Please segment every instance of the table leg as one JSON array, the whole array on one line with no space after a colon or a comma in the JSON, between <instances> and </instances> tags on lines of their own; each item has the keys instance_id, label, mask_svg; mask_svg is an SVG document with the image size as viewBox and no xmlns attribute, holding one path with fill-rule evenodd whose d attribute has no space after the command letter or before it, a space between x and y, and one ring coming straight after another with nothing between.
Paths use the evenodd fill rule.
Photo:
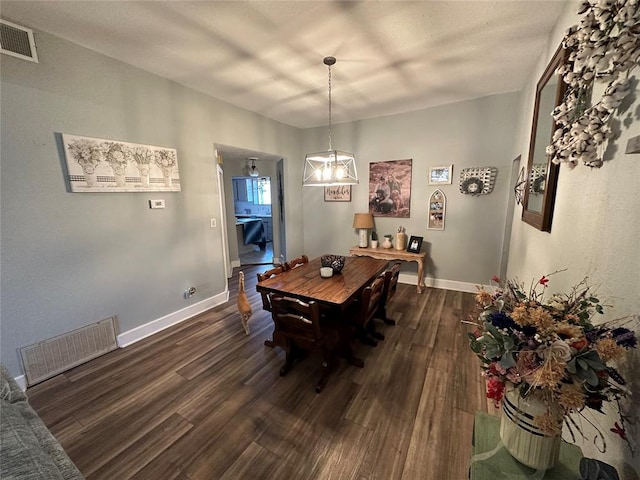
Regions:
<instances>
[{"instance_id":1,"label":"table leg","mask_svg":"<svg viewBox=\"0 0 640 480\"><path fill-rule=\"evenodd\" d=\"M417 293L420 295L425 287L424 278L424 261L422 260L417 260L418 266L418 276Z\"/></svg>"}]
</instances>

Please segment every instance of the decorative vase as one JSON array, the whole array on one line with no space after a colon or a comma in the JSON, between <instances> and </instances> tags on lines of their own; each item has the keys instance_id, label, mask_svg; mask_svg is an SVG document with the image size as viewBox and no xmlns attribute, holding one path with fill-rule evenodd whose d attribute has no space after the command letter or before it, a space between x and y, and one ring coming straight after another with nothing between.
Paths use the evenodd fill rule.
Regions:
<instances>
[{"instance_id":1,"label":"decorative vase","mask_svg":"<svg viewBox=\"0 0 640 480\"><path fill-rule=\"evenodd\" d=\"M553 467L557 462L559 455L561 440L561 435L550 436L535 425L533 420L534 416L542 414L548 409L541 399L536 397L533 393L522 399L517 388L507 388L503 400L503 408L500 429L500 438L507 451L519 462L529 467L539 470L545 470ZM558 421L561 432L562 420L561 417Z\"/></svg>"},{"instance_id":2,"label":"decorative vase","mask_svg":"<svg viewBox=\"0 0 640 480\"><path fill-rule=\"evenodd\" d=\"M148 164L138 164L137 166L140 174L140 178L141 186L144 187L148 187L150 186L150 182L149 175L150 168Z\"/></svg>"},{"instance_id":3,"label":"decorative vase","mask_svg":"<svg viewBox=\"0 0 640 480\"><path fill-rule=\"evenodd\" d=\"M408 236L404 233L399 231L396 235L396 242L395 249L398 250L406 250L407 246Z\"/></svg>"},{"instance_id":4,"label":"decorative vase","mask_svg":"<svg viewBox=\"0 0 640 480\"><path fill-rule=\"evenodd\" d=\"M92 165L86 165L82 167L83 169L84 177L86 184L87 187L91 188L95 187L97 179L97 177L94 166Z\"/></svg>"},{"instance_id":5,"label":"decorative vase","mask_svg":"<svg viewBox=\"0 0 640 480\"><path fill-rule=\"evenodd\" d=\"M162 166L161 169L162 170L164 183L166 187L170 187L172 184L172 180L171 173L172 175L173 166Z\"/></svg>"},{"instance_id":6,"label":"decorative vase","mask_svg":"<svg viewBox=\"0 0 640 480\"><path fill-rule=\"evenodd\" d=\"M392 242L390 237L385 237L385 239L382 244L382 247L388 249L392 247Z\"/></svg>"}]
</instances>

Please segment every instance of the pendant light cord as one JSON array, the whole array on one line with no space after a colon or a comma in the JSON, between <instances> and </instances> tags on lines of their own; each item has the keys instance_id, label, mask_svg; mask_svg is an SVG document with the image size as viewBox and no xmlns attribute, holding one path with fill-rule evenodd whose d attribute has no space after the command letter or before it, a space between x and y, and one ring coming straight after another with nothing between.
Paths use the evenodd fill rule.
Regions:
<instances>
[{"instance_id":1,"label":"pendant light cord","mask_svg":"<svg viewBox=\"0 0 640 480\"><path fill-rule=\"evenodd\" d=\"M331 66L329 63L328 68L328 88L329 110L329 150L332 150L332 108L331 85Z\"/></svg>"}]
</instances>

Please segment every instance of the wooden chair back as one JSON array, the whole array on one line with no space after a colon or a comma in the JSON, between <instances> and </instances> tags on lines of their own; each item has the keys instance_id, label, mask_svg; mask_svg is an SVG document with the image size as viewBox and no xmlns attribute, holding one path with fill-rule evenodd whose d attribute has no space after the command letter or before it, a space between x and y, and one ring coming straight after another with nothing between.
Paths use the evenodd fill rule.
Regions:
<instances>
[{"instance_id":1,"label":"wooden chair back","mask_svg":"<svg viewBox=\"0 0 640 480\"><path fill-rule=\"evenodd\" d=\"M289 270L296 268L305 264L309 262L309 258L305 255L301 255L301 256L293 259L288 262L285 263L286 269Z\"/></svg>"},{"instance_id":2,"label":"wooden chair back","mask_svg":"<svg viewBox=\"0 0 640 480\"><path fill-rule=\"evenodd\" d=\"M258 282L265 280L279 274L283 273L286 269L282 266L277 266L266 271L262 273L257 273L257 278ZM268 296L265 292L261 292L263 310L272 311L270 300Z\"/></svg>"},{"instance_id":3,"label":"wooden chair back","mask_svg":"<svg viewBox=\"0 0 640 480\"><path fill-rule=\"evenodd\" d=\"M396 262L392 267L384 272L384 276L385 280L383 292L383 301L385 305L395 294L396 293L401 264Z\"/></svg>"},{"instance_id":4,"label":"wooden chair back","mask_svg":"<svg viewBox=\"0 0 640 480\"><path fill-rule=\"evenodd\" d=\"M298 299L271 295L272 315L277 333L278 337L286 339L291 339L297 343L304 346L317 346L321 344L323 339L323 335L320 326L320 312L318 304L314 302L305 303Z\"/></svg>"},{"instance_id":5,"label":"wooden chair back","mask_svg":"<svg viewBox=\"0 0 640 480\"><path fill-rule=\"evenodd\" d=\"M379 276L368 286L363 290L360 308L357 318L357 323L365 327L370 321L372 321L378 310L383 291L385 280L383 276Z\"/></svg>"}]
</instances>

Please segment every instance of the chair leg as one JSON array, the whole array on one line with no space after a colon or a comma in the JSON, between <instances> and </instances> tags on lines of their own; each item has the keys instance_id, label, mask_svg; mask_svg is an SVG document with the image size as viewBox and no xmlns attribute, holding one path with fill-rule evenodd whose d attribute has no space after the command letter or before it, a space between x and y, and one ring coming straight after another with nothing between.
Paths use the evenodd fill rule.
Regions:
<instances>
[{"instance_id":1,"label":"chair leg","mask_svg":"<svg viewBox=\"0 0 640 480\"><path fill-rule=\"evenodd\" d=\"M293 365L295 358L295 345L291 341L287 341L285 348L284 346L286 356L285 359L285 363L280 370L279 374L282 376L286 375L291 369Z\"/></svg>"},{"instance_id":2,"label":"chair leg","mask_svg":"<svg viewBox=\"0 0 640 480\"><path fill-rule=\"evenodd\" d=\"M326 384L329 375L333 370L335 366L336 361L334 357L328 349L324 347L322 354L323 359L322 364L322 373L321 377L317 383L315 387L316 393L320 393Z\"/></svg>"},{"instance_id":3,"label":"chair leg","mask_svg":"<svg viewBox=\"0 0 640 480\"><path fill-rule=\"evenodd\" d=\"M385 338L384 334L381 333L376 330L376 328L374 320L372 319L367 325L367 330L370 335L375 339L378 340L384 340Z\"/></svg>"},{"instance_id":4,"label":"chair leg","mask_svg":"<svg viewBox=\"0 0 640 480\"><path fill-rule=\"evenodd\" d=\"M376 318L379 318L383 320L385 324L390 325L396 325L396 321L387 317L386 310L386 305L381 305L378 310L377 315L376 313Z\"/></svg>"}]
</instances>

